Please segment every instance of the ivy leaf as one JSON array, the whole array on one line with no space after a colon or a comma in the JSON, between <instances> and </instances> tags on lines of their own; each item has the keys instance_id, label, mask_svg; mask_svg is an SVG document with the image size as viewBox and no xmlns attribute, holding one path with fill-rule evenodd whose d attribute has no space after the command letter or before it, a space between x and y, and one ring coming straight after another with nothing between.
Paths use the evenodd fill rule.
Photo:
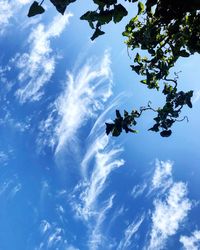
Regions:
<instances>
[{"instance_id":1,"label":"ivy leaf","mask_svg":"<svg viewBox=\"0 0 200 250\"><path fill-rule=\"evenodd\" d=\"M55 7L56 7L57 11L63 15L64 15L64 13L66 9L67 6L71 3L77 1L75 0L64 0L66 1L60 0L50 0Z\"/></svg>"},{"instance_id":2,"label":"ivy leaf","mask_svg":"<svg viewBox=\"0 0 200 250\"><path fill-rule=\"evenodd\" d=\"M116 110L116 117L120 119L122 118L122 117L119 110Z\"/></svg>"},{"instance_id":3,"label":"ivy leaf","mask_svg":"<svg viewBox=\"0 0 200 250\"><path fill-rule=\"evenodd\" d=\"M159 131L159 123L157 123L151 128L147 130L157 132Z\"/></svg>"},{"instance_id":4,"label":"ivy leaf","mask_svg":"<svg viewBox=\"0 0 200 250\"><path fill-rule=\"evenodd\" d=\"M99 15L98 20L101 25L108 23L112 20L112 12L114 11L110 10L112 11L105 10L107 11L101 11Z\"/></svg>"},{"instance_id":5,"label":"ivy leaf","mask_svg":"<svg viewBox=\"0 0 200 250\"><path fill-rule=\"evenodd\" d=\"M127 10L120 4L116 5L114 7L113 15L113 19L114 23L116 23L120 22L123 18L125 16L128 14Z\"/></svg>"},{"instance_id":6,"label":"ivy leaf","mask_svg":"<svg viewBox=\"0 0 200 250\"><path fill-rule=\"evenodd\" d=\"M45 9L40 5L39 4L37 1L34 1L32 5L31 5L28 13L28 17L31 17L36 15L41 14L45 12Z\"/></svg>"},{"instance_id":7,"label":"ivy leaf","mask_svg":"<svg viewBox=\"0 0 200 250\"><path fill-rule=\"evenodd\" d=\"M112 132L112 136L115 136L116 137L120 135L122 131L121 132L121 128L120 130L117 126L114 126L114 128Z\"/></svg>"},{"instance_id":8,"label":"ivy leaf","mask_svg":"<svg viewBox=\"0 0 200 250\"><path fill-rule=\"evenodd\" d=\"M102 35L106 33L105 32L100 30L98 27L95 29L95 31L91 38L92 41L97 38L97 37Z\"/></svg>"},{"instance_id":9,"label":"ivy leaf","mask_svg":"<svg viewBox=\"0 0 200 250\"><path fill-rule=\"evenodd\" d=\"M105 1L97 0L93 0L95 4L100 5L98 6L103 7L107 4L106 3Z\"/></svg>"},{"instance_id":10,"label":"ivy leaf","mask_svg":"<svg viewBox=\"0 0 200 250\"><path fill-rule=\"evenodd\" d=\"M115 126L112 122L112 124L110 123L105 123L106 125L106 134L109 135L110 133L111 132L112 132Z\"/></svg>"},{"instance_id":11,"label":"ivy leaf","mask_svg":"<svg viewBox=\"0 0 200 250\"><path fill-rule=\"evenodd\" d=\"M179 53L180 56L183 57L189 57L191 55L185 50L181 50Z\"/></svg>"},{"instance_id":12,"label":"ivy leaf","mask_svg":"<svg viewBox=\"0 0 200 250\"><path fill-rule=\"evenodd\" d=\"M142 69L142 65L135 65L137 66L131 65L132 70L136 72L138 74L140 74L140 70Z\"/></svg>"},{"instance_id":13,"label":"ivy leaf","mask_svg":"<svg viewBox=\"0 0 200 250\"><path fill-rule=\"evenodd\" d=\"M138 15L139 15L144 12L145 8L143 3L141 2L139 2L138 5Z\"/></svg>"},{"instance_id":14,"label":"ivy leaf","mask_svg":"<svg viewBox=\"0 0 200 250\"><path fill-rule=\"evenodd\" d=\"M138 130L134 130L130 128L128 128L129 132L134 133L138 133Z\"/></svg>"},{"instance_id":15,"label":"ivy leaf","mask_svg":"<svg viewBox=\"0 0 200 250\"><path fill-rule=\"evenodd\" d=\"M172 133L172 131L170 130L165 130L163 131L159 134L163 137L169 137Z\"/></svg>"}]
</instances>

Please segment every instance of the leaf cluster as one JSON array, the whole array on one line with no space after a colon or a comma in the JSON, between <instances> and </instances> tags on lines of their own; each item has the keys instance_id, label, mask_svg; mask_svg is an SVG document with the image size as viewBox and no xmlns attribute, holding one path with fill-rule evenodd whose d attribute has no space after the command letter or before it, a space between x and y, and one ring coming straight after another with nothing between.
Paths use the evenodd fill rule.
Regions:
<instances>
[{"instance_id":1,"label":"leaf cluster","mask_svg":"<svg viewBox=\"0 0 200 250\"><path fill-rule=\"evenodd\" d=\"M170 80L168 79L175 64L179 58L188 57L196 53L200 53L200 1L196 0L185 1L179 0L146 0L144 3L137 0L124 0L137 5L137 15L132 18L126 26L123 34L126 38L125 42L129 50L133 51L133 62L130 68L141 77L141 83L146 85L150 89L154 89L158 91L162 88L162 92L165 97L165 103L162 108L152 109L149 105L145 108L141 108L139 112L134 110L129 114L126 110L123 117L117 109L116 111L116 117L113 123L106 123L106 133L115 136L120 135L122 131L136 133L130 127L136 125L135 118L139 118L143 111L150 110L158 113L154 120L156 123L148 130L160 132L161 136L167 137L171 135L171 127L178 120L184 105L192 107L191 99L193 91L186 92L178 90L178 85L177 78ZM129 13L122 3L117 0L91 0L97 8L94 10L89 10L79 18L85 20L94 31L91 39L93 40L105 33L101 27L111 22L118 23ZM55 7L63 15L68 5L77 1L75 0L50 0ZM29 10L28 17L44 13L45 9L41 6L44 0L40 4L34 1ZM134 53L137 49L145 51L145 53ZM173 83L173 85L168 84L168 82Z\"/></svg>"},{"instance_id":2,"label":"leaf cluster","mask_svg":"<svg viewBox=\"0 0 200 250\"><path fill-rule=\"evenodd\" d=\"M122 117L119 110L116 110L116 117L113 123L106 123L106 133L108 136L111 132L112 136L118 136L122 133L123 129L126 133L130 132L133 133L137 133L138 131L131 128L131 127L136 125L137 124L136 119L137 118L141 115L140 114L137 110L133 110L130 114L125 110L124 111L124 116Z\"/></svg>"}]
</instances>

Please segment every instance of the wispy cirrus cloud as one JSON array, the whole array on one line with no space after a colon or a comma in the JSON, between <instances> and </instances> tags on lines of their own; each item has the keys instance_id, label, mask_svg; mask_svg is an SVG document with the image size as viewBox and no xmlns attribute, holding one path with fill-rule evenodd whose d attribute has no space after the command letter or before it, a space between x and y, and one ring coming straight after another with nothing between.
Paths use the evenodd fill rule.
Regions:
<instances>
[{"instance_id":1,"label":"wispy cirrus cloud","mask_svg":"<svg viewBox=\"0 0 200 250\"><path fill-rule=\"evenodd\" d=\"M89 234L88 247L90 250L94 250L102 248L106 249L105 248L109 249L109 245L108 244L105 246L106 243L108 243L106 238L102 232L103 231L102 228L101 229L103 223L106 218L106 215L111 208L113 207L113 203L114 195L112 195L105 203L105 204L98 212L98 214L96 214L96 217L94 225L89 230Z\"/></svg>"},{"instance_id":2,"label":"wispy cirrus cloud","mask_svg":"<svg viewBox=\"0 0 200 250\"><path fill-rule=\"evenodd\" d=\"M162 161L156 160L156 166L154 174L152 180L152 188L153 190L158 189L162 189L163 192L172 185L173 181L172 176L172 166L173 166L172 162L168 161Z\"/></svg>"},{"instance_id":3,"label":"wispy cirrus cloud","mask_svg":"<svg viewBox=\"0 0 200 250\"><path fill-rule=\"evenodd\" d=\"M11 24L10 20L15 16L24 5L29 3L32 1L30 0L15 0L11 1L7 0L0 0L0 35L4 34L8 28Z\"/></svg>"},{"instance_id":4,"label":"wispy cirrus cloud","mask_svg":"<svg viewBox=\"0 0 200 250\"><path fill-rule=\"evenodd\" d=\"M57 153L62 150L63 147L68 144L70 140L75 139L76 133L80 127L84 125L85 121L90 118L94 117L97 111L102 109L104 104L112 94L111 87L112 89L112 73L110 67L110 54L106 51L102 59L99 64L96 60L89 60L75 75L68 72L68 80L64 91L61 95L56 102L56 109L60 118L60 120L56 126L55 131L55 136L57 139L57 144L55 152Z\"/></svg>"},{"instance_id":5,"label":"wispy cirrus cloud","mask_svg":"<svg viewBox=\"0 0 200 250\"><path fill-rule=\"evenodd\" d=\"M191 234L193 235L189 236L182 236L180 237L180 241L183 245L183 248L186 250L196 250L200 249L200 231L196 230Z\"/></svg>"},{"instance_id":6,"label":"wispy cirrus cloud","mask_svg":"<svg viewBox=\"0 0 200 250\"><path fill-rule=\"evenodd\" d=\"M147 187L147 183L144 183L140 185L135 185L132 190L131 192L131 196L135 199L143 194Z\"/></svg>"},{"instance_id":7,"label":"wispy cirrus cloud","mask_svg":"<svg viewBox=\"0 0 200 250\"><path fill-rule=\"evenodd\" d=\"M137 232L145 218L143 214L141 217L135 220L130 224L128 226L125 230L124 233L124 237L120 242L117 248L117 250L129 249L129 248L133 242L132 239L133 237Z\"/></svg>"},{"instance_id":8,"label":"wispy cirrus cloud","mask_svg":"<svg viewBox=\"0 0 200 250\"><path fill-rule=\"evenodd\" d=\"M60 36L69 22L69 18L73 15L70 13L68 13L62 17L57 15L50 24L46 26L40 23L33 30L29 36L27 42L29 46L29 52L21 54L17 54L14 60L19 71L18 80L21 86L17 91L16 94L17 97L21 103L36 101L40 99L43 94L43 89L44 85L48 83L55 71L55 65L57 57L58 57L51 47L51 41L52 39Z\"/></svg>"},{"instance_id":9,"label":"wispy cirrus cloud","mask_svg":"<svg viewBox=\"0 0 200 250\"><path fill-rule=\"evenodd\" d=\"M109 53L106 50L101 60L94 59L89 59L73 73L67 72L67 79L62 92L55 102L52 106L52 110L47 119L41 122L40 129L45 134L44 143L55 147L55 153L56 155L78 138L77 134L80 128L84 126L88 119L93 118L97 115L98 111L103 110L104 104L112 94L112 72L110 66L111 62Z\"/></svg>"},{"instance_id":10,"label":"wispy cirrus cloud","mask_svg":"<svg viewBox=\"0 0 200 250\"><path fill-rule=\"evenodd\" d=\"M124 165L124 160L119 158L118 158L120 153L123 149L119 147L113 147L113 145L109 145L109 139L106 135L102 134L102 135L98 137L88 150L85 155L83 159L84 164L89 164L94 161L94 165L93 169L88 170L88 174L84 176L82 184L78 186L78 190L81 190L80 195L80 201L76 203L75 207L77 215L87 221L92 215L93 217L96 213L96 208L97 202L99 195L104 191L106 184L107 179L108 180L109 176L113 170L120 167ZM89 166L86 168L89 169Z\"/></svg>"},{"instance_id":11,"label":"wispy cirrus cloud","mask_svg":"<svg viewBox=\"0 0 200 250\"><path fill-rule=\"evenodd\" d=\"M154 201L154 210L151 217L152 221L152 225L150 235L150 239L149 246L145 249L152 250L156 250L163 249L166 243L167 239L171 236L175 235L179 228L181 224L187 216L189 211L192 207L192 203L187 197L187 185L182 182L174 182L172 176L172 164L169 162L157 162L155 171L152 182L154 188L157 189L157 197Z\"/></svg>"},{"instance_id":12,"label":"wispy cirrus cloud","mask_svg":"<svg viewBox=\"0 0 200 250\"><path fill-rule=\"evenodd\" d=\"M9 24L9 21L13 14L12 7L12 6L9 1L1 0L0 1L0 35L2 35L5 31L5 30Z\"/></svg>"},{"instance_id":13,"label":"wispy cirrus cloud","mask_svg":"<svg viewBox=\"0 0 200 250\"><path fill-rule=\"evenodd\" d=\"M0 151L0 165L2 166L3 165L7 165L8 161L9 161L9 157L8 154L3 151Z\"/></svg>"},{"instance_id":14,"label":"wispy cirrus cloud","mask_svg":"<svg viewBox=\"0 0 200 250\"><path fill-rule=\"evenodd\" d=\"M65 231L65 230L54 222L52 223L46 220L42 220L40 223L40 238L41 242L40 242L38 247L37 245L34 249L38 250L57 249L75 250L79 250L79 249L71 245L66 238Z\"/></svg>"}]
</instances>

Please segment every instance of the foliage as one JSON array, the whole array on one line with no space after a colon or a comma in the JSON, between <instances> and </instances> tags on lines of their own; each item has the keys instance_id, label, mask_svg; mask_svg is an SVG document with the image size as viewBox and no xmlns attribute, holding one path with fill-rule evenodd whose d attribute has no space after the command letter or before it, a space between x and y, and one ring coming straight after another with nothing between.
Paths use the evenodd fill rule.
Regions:
<instances>
[{"instance_id":1,"label":"foliage","mask_svg":"<svg viewBox=\"0 0 200 250\"><path fill-rule=\"evenodd\" d=\"M106 134L110 133L114 136L119 136L123 130L127 133L130 132L137 133L131 127L137 124L136 119L140 117L143 111L150 110L158 114L154 119L155 123L149 130L156 132L160 132L160 136L167 137L172 133L171 128L174 122L184 120L179 118L182 108L186 105L192 109L191 99L193 95L193 91L184 92L177 89L178 81L177 74L174 79L169 79L170 71L174 66L178 59L182 57L188 57L196 52L200 54L200 0L194 0L187 1L177 0L146 0L145 4L136 0L127 0L131 3L136 3L138 8L137 15L131 19L125 28L123 34L126 38L126 43L129 50L136 51L144 50L145 57L138 53L134 56L133 63L130 68L143 78L141 83L146 85L149 89L162 90L166 101L163 107L153 109L150 105L140 108L140 111L132 111L130 114L125 110L123 118L118 110L116 110L116 117L113 123L106 123ZM102 26L111 22L117 23L121 21L128 13L125 7L117 0L92 0L97 5L97 9L93 11L88 11L79 18L82 20L86 20L94 31L91 39L93 40L105 33L102 29ZM60 13L64 14L67 6L77 0L50 0ZM28 17L45 12L41 8L41 4L34 2L30 8Z\"/></svg>"}]
</instances>

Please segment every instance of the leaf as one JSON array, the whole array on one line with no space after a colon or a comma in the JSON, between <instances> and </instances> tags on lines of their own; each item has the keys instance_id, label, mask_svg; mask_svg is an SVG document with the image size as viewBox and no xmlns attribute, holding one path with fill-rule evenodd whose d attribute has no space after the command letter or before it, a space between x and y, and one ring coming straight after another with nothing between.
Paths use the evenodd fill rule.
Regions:
<instances>
[{"instance_id":1,"label":"leaf","mask_svg":"<svg viewBox=\"0 0 200 250\"><path fill-rule=\"evenodd\" d=\"M113 15L113 19L114 23L116 23L120 22L123 18L125 16L128 14L127 10L120 4L116 5L114 7Z\"/></svg>"},{"instance_id":2,"label":"leaf","mask_svg":"<svg viewBox=\"0 0 200 250\"><path fill-rule=\"evenodd\" d=\"M170 130L165 130L163 131L159 134L163 137L169 137L172 133L172 131Z\"/></svg>"},{"instance_id":3,"label":"leaf","mask_svg":"<svg viewBox=\"0 0 200 250\"><path fill-rule=\"evenodd\" d=\"M139 15L144 12L145 8L143 3L141 2L139 2L138 5L138 15Z\"/></svg>"},{"instance_id":4,"label":"leaf","mask_svg":"<svg viewBox=\"0 0 200 250\"><path fill-rule=\"evenodd\" d=\"M102 11L99 13L98 20L101 25L108 23L112 20L112 12L114 11L110 10L112 11L105 10L107 11Z\"/></svg>"},{"instance_id":5,"label":"leaf","mask_svg":"<svg viewBox=\"0 0 200 250\"><path fill-rule=\"evenodd\" d=\"M37 1L34 1L32 5L31 5L27 16L30 17L40 14L44 13L45 11L45 9L40 5L39 4Z\"/></svg>"},{"instance_id":6,"label":"leaf","mask_svg":"<svg viewBox=\"0 0 200 250\"><path fill-rule=\"evenodd\" d=\"M114 127L113 132L112 130L112 135L116 137L120 135L121 133L120 129L119 131L117 127Z\"/></svg>"},{"instance_id":7,"label":"leaf","mask_svg":"<svg viewBox=\"0 0 200 250\"><path fill-rule=\"evenodd\" d=\"M122 118L121 114L120 114L119 110L116 110L116 117L120 119Z\"/></svg>"},{"instance_id":8,"label":"leaf","mask_svg":"<svg viewBox=\"0 0 200 250\"><path fill-rule=\"evenodd\" d=\"M147 130L157 132L159 131L159 124L158 123L154 124L155 125L151 128Z\"/></svg>"},{"instance_id":9,"label":"leaf","mask_svg":"<svg viewBox=\"0 0 200 250\"><path fill-rule=\"evenodd\" d=\"M138 130L134 130L130 128L129 127L129 132L134 133L138 133Z\"/></svg>"},{"instance_id":10,"label":"leaf","mask_svg":"<svg viewBox=\"0 0 200 250\"><path fill-rule=\"evenodd\" d=\"M105 123L106 125L106 134L109 135L110 133L110 131L111 133L114 128L116 126L112 123L113 124L109 123Z\"/></svg>"},{"instance_id":11,"label":"leaf","mask_svg":"<svg viewBox=\"0 0 200 250\"><path fill-rule=\"evenodd\" d=\"M142 69L142 65L135 65L137 66L131 65L132 70L136 72L138 74L140 74L140 70Z\"/></svg>"},{"instance_id":12,"label":"leaf","mask_svg":"<svg viewBox=\"0 0 200 250\"><path fill-rule=\"evenodd\" d=\"M183 57L189 57L191 55L185 50L181 50L179 53L180 56Z\"/></svg>"},{"instance_id":13,"label":"leaf","mask_svg":"<svg viewBox=\"0 0 200 250\"><path fill-rule=\"evenodd\" d=\"M92 36L91 39L92 41L97 38L97 37L102 35L106 33L105 32L100 30L98 27L95 29L95 31Z\"/></svg>"},{"instance_id":14,"label":"leaf","mask_svg":"<svg viewBox=\"0 0 200 250\"><path fill-rule=\"evenodd\" d=\"M146 5L148 11L150 11L151 7L154 6L157 2L157 0L147 0Z\"/></svg>"},{"instance_id":15,"label":"leaf","mask_svg":"<svg viewBox=\"0 0 200 250\"><path fill-rule=\"evenodd\" d=\"M77 0L63 0L65 1L61 0L50 0L55 7L56 7L57 11L63 15L64 15L64 13L66 9L69 4L76 1Z\"/></svg>"}]
</instances>

